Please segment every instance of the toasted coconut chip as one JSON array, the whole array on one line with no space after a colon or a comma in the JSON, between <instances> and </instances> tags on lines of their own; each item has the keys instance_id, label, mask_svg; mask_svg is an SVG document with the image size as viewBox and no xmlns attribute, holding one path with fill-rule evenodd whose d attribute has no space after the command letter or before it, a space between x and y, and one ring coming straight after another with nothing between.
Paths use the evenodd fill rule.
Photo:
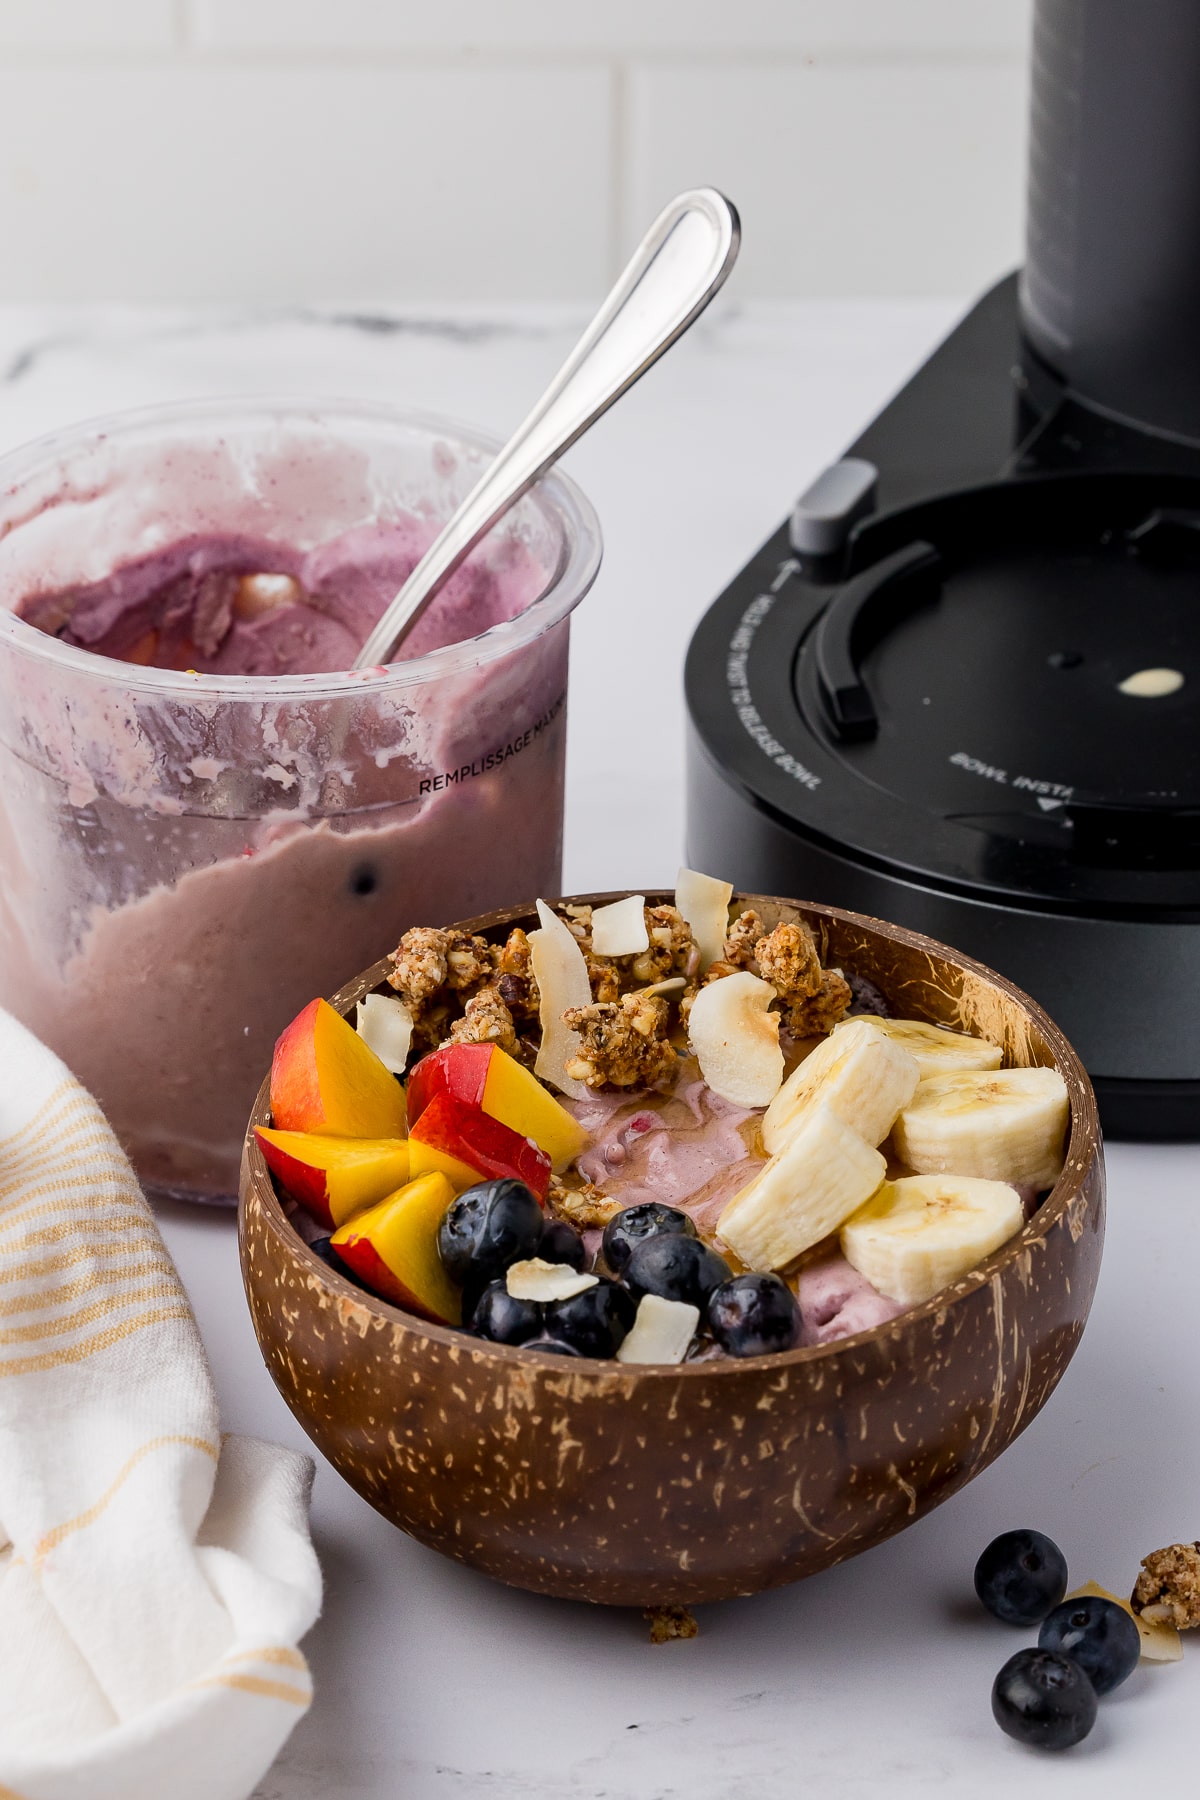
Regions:
<instances>
[{"instance_id":1,"label":"toasted coconut chip","mask_svg":"<svg viewBox=\"0 0 1200 1800\"><path fill-rule=\"evenodd\" d=\"M641 953L649 948L649 936L645 920L645 895L631 895L626 898L594 910L591 919L592 949L597 956L616 957Z\"/></svg>"},{"instance_id":2,"label":"toasted coconut chip","mask_svg":"<svg viewBox=\"0 0 1200 1800\"><path fill-rule=\"evenodd\" d=\"M540 995L540 1018L542 1041L534 1064L536 1074L572 1099L587 1098L587 1086L566 1074L566 1064L580 1054L580 1033L567 1028L562 1017L571 1008L590 1006L592 997L587 967L581 948L567 926L541 898L536 903L541 926L529 934L531 960Z\"/></svg>"},{"instance_id":3,"label":"toasted coconut chip","mask_svg":"<svg viewBox=\"0 0 1200 1800\"><path fill-rule=\"evenodd\" d=\"M403 1074L409 1056L414 1025L413 1016L405 1003L398 998L370 993L357 1003L356 1022L357 1033L392 1074Z\"/></svg>"},{"instance_id":4,"label":"toasted coconut chip","mask_svg":"<svg viewBox=\"0 0 1200 1800\"><path fill-rule=\"evenodd\" d=\"M509 1295L514 1298L539 1302L548 1302L568 1299L598 1284L598 1277L590 1273L578 1272L565 1264L552 1264L539 1257L514 1263L507 1271L506 1284Z\"/></svg>"},{"instance_id":5,"label":"toasted coconut chip","mask_svg":"<svg viewBox=\"0 0 1200 1800\"><path fill-rule=\"evenodd\" d=\"M722 958L725 935L728 927L728 913L733 890L732 885L687 868L679 868L675 892L675 906L689 926L699 950L703 969Z\"/></svg>"},{"instance_id":6,"label":"toasted coconut chip","mask_svg":"<svg viewBox=\"0 0 1200 1800\"><path fill-rule=\"evenodd\" d=\"M684 1360L699 1322L699 1310L693 1305L668 1299L652 1294L646 1294L640 1299L634 1325L618 1349L618 1361L636 1364L679 1364Z\"/></svg>"}]
</instances>

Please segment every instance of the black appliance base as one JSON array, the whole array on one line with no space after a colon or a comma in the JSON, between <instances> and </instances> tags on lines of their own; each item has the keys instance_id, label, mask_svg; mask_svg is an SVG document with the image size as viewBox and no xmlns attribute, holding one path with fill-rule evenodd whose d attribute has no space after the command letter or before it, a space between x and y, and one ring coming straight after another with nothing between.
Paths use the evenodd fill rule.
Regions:
<instances>
[{"instance_id":1,"label":"black appliance base","mask_svg":"<svg viewBox=\"0 0 1200 1800\"><path fill-rule=\"evenodd\" d=\"M1200 1082L1145 1081L1129 1079L1093 1077L1105 1137L1118 1141L1190 1142L1200 1140Z\"/></svg>"}]
</instances>

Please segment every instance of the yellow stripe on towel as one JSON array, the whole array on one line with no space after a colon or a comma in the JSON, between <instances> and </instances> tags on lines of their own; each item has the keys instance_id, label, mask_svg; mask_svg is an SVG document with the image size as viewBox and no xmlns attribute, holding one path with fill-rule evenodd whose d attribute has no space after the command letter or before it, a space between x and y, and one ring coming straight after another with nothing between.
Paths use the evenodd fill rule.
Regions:
<instances>
[{"instance_id":1,"label":"yellow stripe on towel","mask_svg":"<svg viewBox=\"0 0 1200 1800\"><path fill-rule=\"evenodd\" d=\"M69 1536L93 1523L104 1512L139 1464L149 1455L162 1448L180 1445L193 1448L217 1460L219 1450L206 1439L188 1435L166 1435L149 1440L131 1455L100 1498L89 1508L45 1534L35 1546L33 1560L35 1567L40 1567L51 1552Z\"/></svg>"},{"instance_id":2,"label":"yellow stripe on towel","mask_svg":"<svg viewBox=\"0 0 1200 1800\"><path fill-rule=\"evenodd\" d=\"M192 1319L191 1310L184 1298L176 1304L144 1313L71 1346L52 1352L0 1361L0 1379L29 1373L45 1371L58 1366L84 1361L149 1326L172 1319Z\"/></svg>"},{"instance_id":3,"label":"yellow stripe on towel","mask_svg":"<svg viewBox=\"0 0 1200 1800\"><path fill-rule=\"evenodd\" d=\"M281 1700L300 1707L306 1707L312 1700L312 1688L298 1689L290 1684L274 1681L248 1674L230 1673L202 1678L188 1685L193 1689L224 1687L240 1690L257 1696Z\"/></svg>"}]
</instances>

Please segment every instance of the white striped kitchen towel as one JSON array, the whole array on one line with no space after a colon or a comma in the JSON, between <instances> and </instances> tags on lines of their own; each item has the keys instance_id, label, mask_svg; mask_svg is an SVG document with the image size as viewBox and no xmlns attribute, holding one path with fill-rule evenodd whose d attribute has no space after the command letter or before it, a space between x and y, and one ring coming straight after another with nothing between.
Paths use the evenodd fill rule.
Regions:
<instances>
[{"instance_id":1,"label":"white striped kitchen towel","mask_svg":"<svg viewBox=\"0 0 1200 1800\"><path fill-rule=\"evenodd\" d=\"M320 1609L320 1577L306 1522L312 1469L307 1458L251 1440L219 1436L214 1392L190 1306L133 1173L94 1100L48 1051L0 1011L0 1800L243 1800L270 1765L312 1696L307 1665L296 1645Z\"/></svg>"}]
</instances>

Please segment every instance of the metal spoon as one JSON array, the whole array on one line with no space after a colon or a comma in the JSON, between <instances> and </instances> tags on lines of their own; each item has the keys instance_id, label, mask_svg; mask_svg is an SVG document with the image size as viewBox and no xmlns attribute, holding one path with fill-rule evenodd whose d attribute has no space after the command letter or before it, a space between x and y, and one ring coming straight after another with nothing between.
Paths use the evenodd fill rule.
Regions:
<instances>
[{"instance_id":1,"label":"metal spoon","mask_svg":"<svg viewBox=\"0 0 1200 1800\"><path fill-rule=\"evenodd\" d=\"M451 574L495 523L616 399L628 389L695 320L722 285L737 258L741 226L734 206L713 188L686 191L674 199L656 219L586 331L541 398L419 562L366 641L352 666L358 670L386 664Z\"/></svg>"}]
</instances>

